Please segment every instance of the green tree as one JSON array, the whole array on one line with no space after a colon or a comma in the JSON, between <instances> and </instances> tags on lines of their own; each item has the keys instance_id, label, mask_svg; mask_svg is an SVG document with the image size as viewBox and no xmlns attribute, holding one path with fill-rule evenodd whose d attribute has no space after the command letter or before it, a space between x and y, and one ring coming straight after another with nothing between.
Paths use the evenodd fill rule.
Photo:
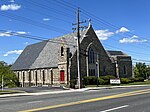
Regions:
<instances>
[{"instance_id":1,"label":"green tree","mask_svg":"<svg viewBox=\"0 0 150 112\"><path fill-rule=\"evenodd\" d=\"M2 76L3 74L4 86L5 88L6 86L9 87L16 87L18 84L18 80L15 73L10 69L11 66L6 63L2 61L0 61L0 86L2 83Z\"/></svg>"},{"instance_id":2,"label":"green tree","mask_svg":"<svg viewBox=\"0 0 150 112\"><path fill-rule=\"evenodd\" d=\"M150 66L147 66L147 78L150 78Z\"/></svg>"},{"instance_id":3,"label":"green tree","mask_svg":"<svg viewBox=\"0 0 150 112\"><path fill-rule=\"evenodd\" d=\"M143 77L145 80L148 76L148 68L146 64L144 63L136 63L136 64L134 68L134 73L135 77Z\"/></svg>"}]
</instances>

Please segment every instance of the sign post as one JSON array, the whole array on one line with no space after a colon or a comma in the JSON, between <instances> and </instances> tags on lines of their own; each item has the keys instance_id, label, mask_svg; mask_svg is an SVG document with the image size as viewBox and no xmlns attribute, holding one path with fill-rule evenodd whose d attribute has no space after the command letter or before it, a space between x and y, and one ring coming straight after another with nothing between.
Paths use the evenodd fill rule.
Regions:
<instances>
[{"instance_id":1,"label":"sign post","mask_svg":"<svg viewBox=\"0 0 150 112\"><path fill-rule=\"evenodd\" d=\"M110 84L120 84L121 82L119 78L115 78L117 79L110 79Z\"/></svg>"}]
</instances>

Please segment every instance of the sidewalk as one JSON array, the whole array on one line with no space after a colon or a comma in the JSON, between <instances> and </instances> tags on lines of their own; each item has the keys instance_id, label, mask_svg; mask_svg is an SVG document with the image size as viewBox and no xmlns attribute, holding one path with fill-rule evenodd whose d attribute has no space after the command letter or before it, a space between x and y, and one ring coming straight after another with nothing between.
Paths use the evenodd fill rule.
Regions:
<instances>
[{"instance_id":1,"label":"sidewalk","mask_svg":"<svg viewBox=\"0 0 150 112\"><path fill-rule=\"evenodd\" d=\"M4 94L0 95L0 98L8 97L23 96L28 96L39 95L54 94L66 93L75 92L82 92L92 90L96 90L107 89L122 88L138 87L140 87L149 86L150 88L150 85L131 85L129 86L116 86L102 87L91 87L79 89L71 89L67 90L63 89L65 90L53 91L46 91L42 92L30 93L24 92L26 93L18 93L8 94Z\"/></svg>"}]
</instances>

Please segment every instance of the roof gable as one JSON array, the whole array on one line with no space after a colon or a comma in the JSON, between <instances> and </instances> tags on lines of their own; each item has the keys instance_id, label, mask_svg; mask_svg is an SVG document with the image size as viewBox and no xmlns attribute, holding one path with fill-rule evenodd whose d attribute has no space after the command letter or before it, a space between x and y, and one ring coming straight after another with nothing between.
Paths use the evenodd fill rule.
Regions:
<instances>
[{"instance_id":1,"label":"roof gable","mask_svg":"<svg viewBox=\"0 0 150 112\"><path fill-rule=\"evenodd\" d=\"M36 60L40 53L43 49L45 46L47 42L43 41L44 42L41 42L27 46L21 54L16 61L12 66L11 69L13 70L28 69L29 69L34 62Z\"/></svg>"},{"instance_id":2,"label":"roof gable","mask_svg":"<svg viewBox=\"0 0 150 112\"><path fill-rule=\"evenodd\" d=\"M107 50L107 53L111 56L127 56L127 54L126 54L121 51L117 51Z\"/></svg>"}]
</instances>

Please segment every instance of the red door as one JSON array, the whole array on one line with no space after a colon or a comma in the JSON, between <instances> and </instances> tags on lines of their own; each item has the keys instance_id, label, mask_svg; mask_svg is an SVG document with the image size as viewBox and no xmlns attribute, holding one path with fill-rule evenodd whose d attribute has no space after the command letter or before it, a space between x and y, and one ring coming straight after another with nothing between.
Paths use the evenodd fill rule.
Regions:
<instances>
[{"instance_id":1,"label":"red door","mask_svg":"<svg viewBox=\"0 0 150 112\"><path fill-rule=\"evenodd\" d=\"M64 70L61 70L60 73L60 81L65 81Z\"/></svg>"}]
</instances>

